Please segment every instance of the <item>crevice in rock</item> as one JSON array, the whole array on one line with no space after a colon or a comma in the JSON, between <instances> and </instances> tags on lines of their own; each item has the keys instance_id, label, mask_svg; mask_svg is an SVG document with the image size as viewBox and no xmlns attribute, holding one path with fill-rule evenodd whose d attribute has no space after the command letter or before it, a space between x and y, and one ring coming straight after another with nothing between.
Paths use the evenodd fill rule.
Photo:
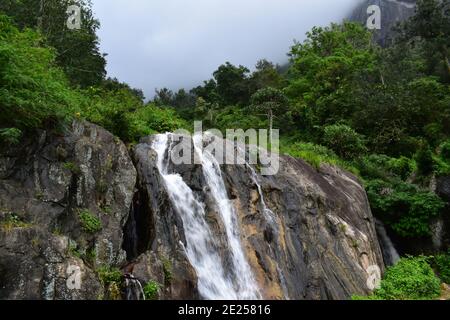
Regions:
<instances>
[{"instance_id":1,"label":"crevice in rock","mask_svg":"<svg viewBox=\"0 0 450 320\"><path fill-rule=\"evenodd\" d=\"M128 262L133 260L146 251L147 251L155 236L154 233L154 219L149 204L149 197L146 191L139 187L139 180L136 186L137 190L134 195L130 210L130 214L123 230L124 238L122 248L126 251Z\"/></svg>"}]
</instances>

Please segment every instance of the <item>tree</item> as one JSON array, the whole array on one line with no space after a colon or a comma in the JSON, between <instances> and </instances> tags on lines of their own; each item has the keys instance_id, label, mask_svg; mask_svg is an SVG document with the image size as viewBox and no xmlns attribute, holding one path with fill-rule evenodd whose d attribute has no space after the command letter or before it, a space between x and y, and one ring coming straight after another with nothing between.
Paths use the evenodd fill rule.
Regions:
<instances>
[{"instance_id":1,"label":"tree","mask_svg":"<svg viewBox=\"0 0 450 320\"><path fill-rule=\"evenodd\" d=\"M269 122L270 134L272 140L273 122L274 117L279 116L284 113L288 110L288 99L280 90L269 87L262 89L258 90L251 98L251 110L257 111L264 112Z\"/></svg>"},{"instance_id":2,"label":"tree","mask_svg":"<svg viewBox=\"0 0 450 320\"><path fill-rule=\"evenodd\" d=\"M83 100L82 96L76 91L70 88L66 77L60 68L55 65L55 51L43 46L43 41L40 34L30 29L20 32L11 22L10 18L0 14L0 140L17 142L21 132L28 133L39 127L53 128L62 124L65 119L79 110L78 106Z\"/></svg>"},{"instance_id":3,"label":"tree","mask_svg":"<svg viewBox=\"0 0 450 320\"><path fill-rule=\"evenodd\" d=\"M445 67L446 77L447 81L450 81L450 71L449 52L448 52L450 45L450 15L448 14L449 6L448 0L441 1L437 0L418 0L415 14L406 22L400 30L401 33L400 40L412 41L418 37L424 40L429 54L428 60L431 67L433 64L434 52L438 52L441 56L440 59Z\"/></svg>"},{"instance_id":4,"label":"tree","mask_svg":"<svg viewBox=\"0 0 450 320\"><path fill-rule=\"evenodd\" d=\"M365 146L364 138L347 125L339 124L332 125L324 127L324 134L323 141L325 145L332 150L343 159L350 160L355 158L365 153L368 150Z\"/></svg>"},{"instance_id":5,"label":"tree","mask_svg":"<svg viewBox=\"0 0 450 320\"><path fill-rule=\"evenodd\" d=\"M247 105L250 97L250 92L248 76L250 70L242 66L237 67L228 62L224 63L226 64L220 66L213 74L215 80L217 85L216 87L216 91L220 97L222 105L234 105L238 104Z\"/></svg>"},{"instance_id":6,"label":"tree","mask_svg":"<svg viewBox=\"0 0 450 320\"><path fill-rule=\"evenodd\" d=\"M56 61L63 69L73 85L81 86L83 88L95 85L99 85L106 75L106 61L104 55L100 53L99 44L99 40L96 33L100 25L93 15L91 0L23 0L19 1L13 0L2 0L0 3L0 11L13 18L15 23L22 29L27 27L39 29L46 41L48 45L56 49ZM66 24L68 16L66 11L70 4L75 4L81 7L82 15L81 30L70 30L66 28Z\"/></svg>"},{"instance_id":7,"label":"tree","mask_svg":"<svg viewBox=\"0 0 450 320\"><path fill-rule=\"evenodd\" d=\"M256 70L252 74L250 79L252 94L258 90L266 87L281 88L282 84L282 78L277 69L277 66L267 60L263 59L258 61L256 65Z\"/></svg>"},{"instance_id":8,"label":"tree","mask_svg":"<svg viewBox=\"0 0 450 320\"><path fill-rule=\"evenodd\" d=\"M349 119L354 112L363 106L364 95L355 95L355 88L359 88L361 84L372 80L379 81L378 73L376 69L377 65L376 46L371 43L371 33L362 26L355 23L346 22L341 25L333 24L329 27L324 28L314 27L312 31L307 33L307 40L303 43L296 43L291 49L290 55L292 65L288 72L288 85L284 91L289 98L304 106L311 126L336 123L343 119Z\"/></svg>"},{"instance_id":9,"label":"tree","mask_svg":"<svg viewBox=\"0 0 450 320\"><path fill-rule=\"evenodd\" d=\"M134 96L142 101L146 100L145 99L145 95L141 89L132 88L126 83L121 82L116 78L109 78L104 80L103 79L101 86L105 89L109 91L113 91L116 92L123 89L128 91L134 95Z\"/></svg>"},{"instance_id":10,"label":"tree","mask_svg":"<svg viewBox=\"0 0 450 320\"><path fill-rule=\"evenodd\" d=\"M173 102L174 96L173 92L169 89L168 88L165 88L161 89L156 89L155 92L155 96L153 102L158 106L172 106Z\"/></svg>"}]
</instances>

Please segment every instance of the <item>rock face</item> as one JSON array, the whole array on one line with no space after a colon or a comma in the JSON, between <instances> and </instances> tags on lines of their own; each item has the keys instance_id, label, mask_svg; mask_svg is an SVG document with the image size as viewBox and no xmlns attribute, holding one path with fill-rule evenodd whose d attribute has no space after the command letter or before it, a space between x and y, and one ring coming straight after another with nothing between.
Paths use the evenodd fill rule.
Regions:
<instances>
[{"instance_id":1,"label":"rock face","mask_svg":"<svg viewBox=\"0 0 450 320\"><path fill-rule=\"evenodd\" d=\"M354 176L337 168L326 165L317 170L301 160L283 156L280 160L280 170L277 175L264 177L258 174L256 169L247 165L222 165L221 172L229 200L234 208L241 244L262 298L271 299L347 299L353 294L369 293L368 281L374 268L383 271L384 265L374 226L374 222L364 189ZM169 198L167 189L158 169L158 157L153 147L155 137L148 137L136 146L133 153L138 174L138 195L135 199L134 222L129 221L128 227L134 230L126 240L135 260L132 266L134 275L144 281L151 279L168 285L166 290L160 294L164 298L205 298L195 285L200 268L190 265L185 249L190 245L174 201ZM233 270L225 225L220 215L205 174L205 165L178 165L168 162L168 171L181 176L205 209L205 220L209 226L225 270L232 278ZM167 268L171 270L169 283L164 276L164 260Z\"/></svg>"},{"instance_id":2,"label":"rock face","mask_svg":"<svg viewBox=\"0 0 450 320\"><path fill-rule=\"evenodd\" d=\"M160 145L157 153L154 143L160 136L146 137L133 149L130 156L125 146L104 129L88 123L75 122L64 134L45 131L0 154L0 299L89 299L112 298L112 288L99 279L99 268L120 268L125 275L122 290L115 293L123 298L142 297L142 285L151 284L159 291L152 298L167 299L240 298L253 297L271 299L347 299L353 294L370 293L370 283L385 269L365 191L354 176L337 168L325 165L317 170L301 160L285 156L281 157L279 174L272 176L260 176L257 167L246 164L216 166L205 157L201 164L177 165L168 160L169 144ZM169 142L173 135L164 135ZM201 228L191 229L200 222Z\"/></svg>"},{"instance_id":3,"label":"rock face","mask_svg":"<svg viewBox=\"0 0 450 320\"><path fill-rule=\"evenodd\" d=\"M3 153L0 157L0 299L102 299L104 289L94 270L101 266L117 267L125 263L126 255L122 248L123 228L127 219L134 191L136 173L125 146L105 130L92 124L75 122L64 135L43 131L38 136L29 139L16 148Z\"/></svg>"},{"instance_id":4,"label":"rock face","mask_svg":"<svg viewBox=\"0 0 450 320\"><path fill-rule=\"evenodd\" d=\"M350 17L350 21L357 21L362 23L365 25L369 16L370 16L367 12L368 7L372 5L376 5L380 7L381 13L381 30L375 30L375 39L382 45L386 45L393 36L392 28L396 26L397 23L405 20L412 16L414 12L416 0L364 0L353 12Z\"/></svg>"},{"instance_id":5,"label":"rock face","mask_svg":"<svg viewBox=\"0 0 450 320\"><path fill-rule=\"evenodd\" d=\"M443 211L441 215L433 225L433 243L436 250L445 250L450 248L450 176L443 176L438 178L437 177L436 189L435 191L447 204Z\"/></svg>"}]
</instances>

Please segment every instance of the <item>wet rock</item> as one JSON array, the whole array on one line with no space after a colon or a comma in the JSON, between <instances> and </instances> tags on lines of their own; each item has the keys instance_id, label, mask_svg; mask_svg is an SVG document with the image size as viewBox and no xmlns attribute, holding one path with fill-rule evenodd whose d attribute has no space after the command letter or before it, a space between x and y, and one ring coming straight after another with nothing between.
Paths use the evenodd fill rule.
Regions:
<instances>
[{"instance_id":1,"label":"wet rock","mask_svg":"<svg viewBox=\"0 0 450 320\"><path fill-rule=\"evenodd\" d=\"M372 289L368 284L370 268L374 266L383 272L384 264L372 216L365 191L356 177L349 173L332 166L322 165L318 171L301 160L283 156L280 160L280 170L277 175L264 177L256 174L263 193L259 193L250 169L244 165L222 165L222 174L229 195L237 214L242 246L259 286L263 298L274 299L348 299L353 294L368 294ZM186 244L182 222L169 200L164 184L157 170L155 152L151 149L152 137L148 137L135 147L133 154L138 174L138 189L145 194L148 200L141 211L146 217L150 234L139 239L141 251L135 261L134 275L146 282L151 279L162 282L164 278L161 271L162 257L169 257L173 266L173 283L165 293L164 298L199 297L195 285L195 270L190 266L183 249ZM185 165L179 167L171 164L171 172L179 173L205 206L206 218L218 243L225 270L231 273L224 227L210 198L210 189L197 187L204 185L205 177L196 165L187 170ZM275 216L269 220L267 209ZM262 196L267 207L263 207Z\"/></svg>"}]
</instances>

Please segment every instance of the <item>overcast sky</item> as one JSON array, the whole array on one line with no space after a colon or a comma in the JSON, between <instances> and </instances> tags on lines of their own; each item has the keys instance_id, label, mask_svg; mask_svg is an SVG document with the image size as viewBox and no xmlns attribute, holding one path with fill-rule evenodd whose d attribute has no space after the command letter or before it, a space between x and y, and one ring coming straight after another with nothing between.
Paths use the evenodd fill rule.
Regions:
<instances>
[{"instance_id":1,"label":"overcast sky","mask_svg":"<svg viewBox=\"0 0 450 320\"><path fill-rule=\"evenodd\" d=\"M227 61L252 68L258 59L265 58L277 63L287 62L286 54L294 39L302 40L306 31L315 25L327 25L332 21L340 22L357 4L359 0L93 0L95 14L102 24L99 33L102 51L108 53L108 75L128 83L134 87L143 89L148 99L153 96L155 88L167 87L173 90L193 87L210 78L212 73L221 64Z\"/></svg>"}]
</instances>

